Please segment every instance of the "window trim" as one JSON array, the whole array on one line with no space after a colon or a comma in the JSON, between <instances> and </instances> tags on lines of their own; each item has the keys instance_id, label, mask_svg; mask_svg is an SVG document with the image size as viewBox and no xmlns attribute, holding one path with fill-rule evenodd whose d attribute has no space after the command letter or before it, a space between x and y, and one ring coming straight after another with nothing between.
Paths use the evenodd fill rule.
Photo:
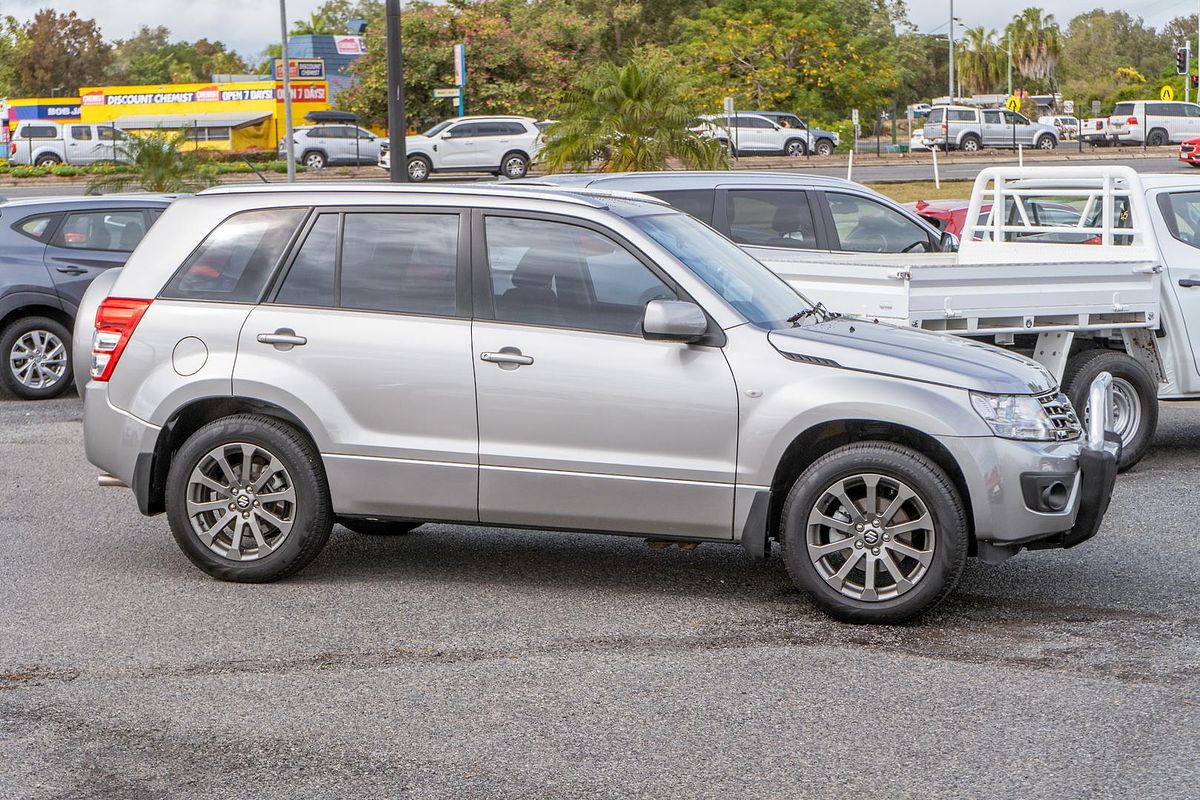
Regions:
<instances>
[{"instance_id":1,"label":"window trim","mask_svg":"<svg viewBox=\"0 0 1200 800\"><path fill-rule=\"evenodd\" d=\"M257 303L289 308L443 319L471 319L471 230L470 209L462 206L386 205L344 205L310 206L309 215L299 229L299 233L289 244L284 256L273 277L268 283L267 290ZM455 274L456 310L452 315L378 309L364 309L341 306L342 255L346 215L355 213L420 214L435 214L459 217L456 268ZM279 303L277 297L311 229L320 217L329 214L338 215L337 243L335 251L334 304L317 306Z\"/></svg>"},{"instance_id":2,"label":"window trim","mask_svg":"<svg viewBox=\"0 0 1200 800\"><path fill-rule=\"evenodd\" d=\"M619 332L569 326L496 319L493 290L486 238L486 217L498 217L566 224L585 229L608 238L628 252L676 295L677 299L695 304L702 310L708 320L708 329L703 338L690 344L694 346L724 347L727 337L705 308L656 263L626 237L612 228L586 219L553 213L511 209L475 208L472 212L471 230L475 244L472 254L472 285L476 302L473 318L498 324L549 330L569 331L608 336L618 336L644 340L644 334ZM672 213L687 214L673 208Z\"/></svg>"}]
</instances>

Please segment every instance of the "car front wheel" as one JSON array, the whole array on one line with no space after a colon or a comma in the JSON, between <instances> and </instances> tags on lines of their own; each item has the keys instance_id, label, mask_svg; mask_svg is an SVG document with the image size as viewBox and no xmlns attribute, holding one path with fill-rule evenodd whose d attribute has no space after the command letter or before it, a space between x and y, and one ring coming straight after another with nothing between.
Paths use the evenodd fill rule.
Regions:
<instances>
[{"instance_id":1,"label":"car front wheel","mask_svg":"<svg viewBox=\"0 0 1200 800\"><path fill-rule=\"evenodd\" d=\"M25 400L49 399L61 395L70 384L73 376L70 348L71 336L65 326L48 317L28 317L11 322L0 334L0 351L4 356L3 368L0 372L0 384L12 395Z\"/></svg>"},{"instance_id":2,"label":"car front wheel","mask_svg":"<svg viewBox=\"0 0 1200 800\"><path fill-rule=\"evenodd\" d=\"M796 157L804 156L806 153L806 147L804 141L797 139L793 139L788 141L785 147L785 153L787 156Z\"/></svg>"},{"instance_id":3,"label":"car front wheel","mask_svg":"<svg viewBox=\"0 0 1200 800\"><path fill-rule=\"evenodd\" d=\"M1037 147L1042 150L1052 150L1056 148L1057 143L1053 136L1045 135L1038 139L1037 143Z\"/></svg>"},{"instance_id":4,"label":"car front wheel","mask_svg":"<svg viewBox=\"0 0 1200 800\"><path fill-rule=\"evenodd\" d=\"M431 164L424 156L415 156L408 159L407 169L409 180L413 182L423 182L429 178L431 171Z\"/></svg>"},{"instance_id":5,"label":"car front wheel","mask_svg":"<svg viewBox=\"0 0 1200 800\"><path fill-rule=\"evenodd\" d=\"M946 473L922 454L901 445L885 442L867 442L843 446L818 459L795 481L785 500L779 531L787 570L796 584L824 611L843 622L891 624L910 619L931 608L953 590L962 572L968 552L968 525L963 503Z\"/></svg>"},{"instance_id":6,"label":"car front wheel","mask_svg":"<svg viewBox=\"0 0 1200 800\"><path fill-rule=\"evenodd\" d=\"M321 152L310 152L304 156L303 163L306 169L315 170L323 169L326 165L326 158Z\"/></svg>"},{"instance_id":7,"label":"car front wheel","mask_svg":"<svg viewBox=\"0 0 1200 800\"><path fill-rule=\"evenodd\" d=\"M502 172L508 179L517 180L523 178L527 175L529 163L527 158L523 155L518 153L511 153L506 155L501 166Z\"/></svg>"},{"instance_id":8,"label":"car front wheel","mask_svg":"<svg viewBox=\"0 0 1200 800\"><path fill-rule=\"evenodd\" d=\"M1117 467L1123 472L1135 465L1145 455L1153 439L1158 419L1158 384L1143 365L1125 352L1102 349L1081 351L1070 358L1063 375L1062 388L1086 426L1090 417L1089 394L1092 381L1104 371L1112 375L1112 418L1109 426L1122 440L1122 453Z\"/></svg>"},{"instance_id":9,"label":"car front wheel","mask_svg":"<svg viewBox=\"0 0 1200 800\"><path fill-rule=\"evenodd\" d=\"M170 527L178 545L195 565L217 579L240 582L268 582L287 577L310 563L326 544L334 519L320 455L305 435L283 421L263 415L238 414L211 422L190 436L172 459L167 479L166 508Z\"/></svg>"}]
</instances>

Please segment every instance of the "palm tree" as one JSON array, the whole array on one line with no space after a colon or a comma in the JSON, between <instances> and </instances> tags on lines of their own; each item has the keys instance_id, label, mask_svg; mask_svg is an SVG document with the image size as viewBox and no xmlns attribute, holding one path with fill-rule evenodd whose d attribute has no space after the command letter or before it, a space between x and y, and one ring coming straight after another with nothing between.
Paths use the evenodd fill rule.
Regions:
<instances>
[{"instance_id":1,"label":"palm tree","mask_svg":"<svg viewBox=\"0 0 1200 800\"><path fill-rule=\"evenodd\" d=\"M201 171L194 154L185 154L179 149L186 139L185 132L169 135L159 130L143 136L131 136L117 147L119 154L114 160L119 162L119 172L95 177L88 184L86 194L98 194L108 191L128 190L170 193L194 192L217 183L216 173Z\"/></svg>"},{"instance_id":2,"label":"palm tree","mask_svg":"<svg viewBox=\"0 0 1200 800\"><path fill-rule=\"evenodd\" d=\"M1020 74L1031 80L1049 80L1052 84L1054 72L1061 50L1061 40L1060 29L1053 15L1047 14L1040 8L1030 7L1014 18L1005 30L1015 66Z\"/></svg>"},{"instance_id":3,"label":"palm tree","mask_svg":"<svg viewBox=\"0 0 1200 800\"><path fill-rule=\"evenodd\" d=\"M670 158L677 159L692 169L721 168L727 166L726 154L718 141L698 135L690 129L698 123L696 117L684 102L681 84L669 65L659 59L634 59L622 67L608 62L583 75L566 101L561 119L547 129L543 160L550 171L585 168L598 158L601 171L640 171L666 169Z\"/></svg>"},{"instance_id":4,"label":"palm tree","mask_svg":"<svg viewBox=\"0 0 1200 800\"><path fill-rule=\"evenodd\" d=\"M1003 76L999 57L1000 51L996 43L996 32L980 26L966 30L964 36L956 45L956 62L959 79L974 93L978 94L991 92Z\"/></svg>"},{"instance_id":5,"label":"palm tree","mask_svg":"<svg viewBox=\"0 0 1200 800\"><path fill-rule=\"evenodd\" d=\"M313 12L310 16L308 20L302 20L294 23L290 35L296 36L309 35L322 35L335 33L334 27L325 16L317 12Z\"/></svg>"}]
</instances>

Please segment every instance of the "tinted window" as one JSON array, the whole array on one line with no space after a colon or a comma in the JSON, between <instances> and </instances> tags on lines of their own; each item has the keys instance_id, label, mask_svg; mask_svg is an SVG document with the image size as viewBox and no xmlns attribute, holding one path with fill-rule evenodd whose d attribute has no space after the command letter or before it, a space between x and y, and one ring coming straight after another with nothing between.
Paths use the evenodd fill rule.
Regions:
<instances>
[{"instance_id":1,"label":"tinted window","mask_svg":"<svg viewBox=\"0 0 1200 800\"><path fill-rule=\"evenodd\" d=\"M1200 191L1195 192L1182 192L1159 195L1158 202L1172 236L1178 240L1192 247L1200 249Z\"/></svg>"},{"instance_id":2,"label":"tinted window","mask_svg":"<svg viewBox=\"0 0 1200 800\"><path fill-rule=\"evenodd\" d=\"M327 127L316 127L309 130L307 134L307 138L330 138L331 134L331 129Z\"/></svg>"},{"instance_id":3,"label":"tinted window","mask_svg":"<svg viewBox=\"0 0 1200 800\"><path fill-rule=\"evenodd\" d=\"M59 137L59 131L55 126L49 125L27 125L20 130L18 137L24 139L55 139Z\"/></svg>"},{"instance_id":4,"label":"tinted window","mask_svg":"<svg viewBox=\"0 0 1200 800\"><path fill-rule=\"evenodd\" d=\"M925 229L896 210L874 200L854 195L831 192L826 194L842 251L891 253L908 252L926 252L932 249L929 236Z\"/></svg>"},{"instance_id":5,"label":"tinted window","mask_svg":"<svg viewBox=\"0 0 1200 800\"><path fill-rule=\"evenodd\" d=\"M336 306L335 274L338 233L338 214L326 214L320 216L311 228L299 250L275 299L276 303L307 306Z\"/></svg>"},{"instance_id":6,"label":"tinted window","mask_svg":"<svg viewBox=\"0 0 1200 800\"><path fill-rule=\"evenodd\" d=\"M765 119L758 117L746 117L744 118L737 118L737 127L756 129L770 129L774 127L772 123Z\"/></svg>"},{"instance_id":7,"label":"tinted window","mask_svg":"<svg viewBox=\"0 0 1200 800\"><path fill-rule=\"evenodd\" d=\"M1135 114L1135 103L1117 103L1113 111L1113 116L1131 116Z\"/></svg>"},{"instance_id":8,"label":"tinted window","mask_svg":"<svg viewBox=\"0 0 1200 800\"><path fill-rule=\"evenodd\" d=\"M976 118L975 112L970 110L950 109L947 112L949 121L954 122L974 122Z\"/></svg>"},{"instance_id":9,"label":"tinted window","mask_svg":"<svg viewBox=\"0 0 1200 800\"><path fill-rule=\"evenodd\" d=\"M56 217L53 215L34 217L23 220L14 225L14 229L31 238L40 240L46 237L48 233L53 227L53 223Z\"/></svg>"},{"instance_id":10,"label":"tinted window","mask_svg":"<svg viewBox=\"0 0 1200 800\"><path fill-rule=\"evenodd\" d=\"M340 305L344 308L438 315L456 314L456 286L459 216L451 214L358 213L345 215L341 267Z\"/></svg>"},{"instance_id":11,"label":"tinted window","mask_svg":"<svg viewBox=\"0 0 1200 800\"><path fill-rule=\"evenodd\" d=\"M806 193L798 190L737 190L728 192L728 206L727 210L730 238L742 244L803 249L816 248L815 228Z\"/></svg>"},{"instance_id":12,"label":"tinted window","mask_svg":"<svg viewBox=\"0 0 1200 800\"><path fill-rule=\"evenodd\" d=\"M927 117L927 122L940 124L943 120L944 109L940 108L934 108L929 113Z\"/></svg>"},{"instance_id":13,"label":"tinted window","mask_svg":"<svg viewBox=\"0 0 1200 800\"><path fill-rule=\"evenodd\" d=\"M303 209L272 209L239 213L222 222L186 261L161 294L165 298L213 300L229 302L256 302L295 231L307 212Z\"/></svg>"},{"instance_id":14,"label":"tinted window","mask_svg":"<svg viewBox=\"0 0 1200 800\"><path fill-rule=\"evenodd\" d=\"M1185 104L1184 109L1185 115L1190 118L1195 118L1200 117L1200 107L1190 104Z\"/></svg>"},{"instance_id":15,"label":"tinted window","mask_svg":"<svg viewBox=\"0 0 1200 800\"><path fill-rule=\"evenodd\" d=\"M491 217L486 220L487 247L496 319L506 321L638 335L646 303L654 299L676 299L676 294L626 249L601 234L579 226L549 221Z\"/></svg>"},{"instance_id":16,"label":"tinted window","mask_svg":"<svg viewBox=\"0 0 1200 800\"><path fill-rule=\"evenodd\" d=\"M986 110L982 112L983 116L983 122L987 124L1000 124L1002 121L1002 115L1000 111L996 110Z\"/></svg>"},{"instance_id":17,"label":"tinted window","mask_svg":"<svg viewBox=\"0 0 1200 800\"><path fill-rule=\"evenodd\" d=\"M450 129L453 138L474 137L484 135L485 123L465 123L456 126Z\"/></svg>"},{"instance_id":18,"label":"tinted window","mask_svg":"<svg viewBox=\"0 0 1200 800\"><path fill-rule=\"evenodd\" d=\"M712 222L715 191L710 189L695 190L665 191L647 193L662 200L708 224Z\"/></svg>"},{"instance_id":19,"label":"tinted window","mask_svg":"<svg viewBox=\"0 0 1200 800\"><path fill-rule=\"evenodd\" d=\"M498 126L502 134L509 135L520 135L526 133L526 129L523 124L516 122L506 122L502 123L499 123Z\"/></svg>"},{"instance_id":20,"label":"tinted window","mask_svg":"<svg viewBox=\"0 0 1200 800\"><path fill-rule=\"evenodd\" d=\"M66 217L55 238L54 244L64 248L132 252L144 236L146 229L145 217L140 210L111 210L69 213Z\"/></svg>"},{"instance_id":21,"label":"tinted window","mask_svg":"<svg viewBox=\"0 0 1200 800\"><path fill-rule=\"evenodd\" d=\"M127 139L128 137L124 132L111 126L102 126L97 129L98 139L101 141L122 141Z\"/></svg>"},{"instance_id":22,"label":"tinted window","mask_svg":"<svg viewBox=\"0 0 1200 800\"><path fill-rule=\"evenodd\" d=\"M1169 104L1165 103L1146 103L1145 107L1147 115L1166 116L1169 112Z\"/></svg>"},{"instance_id":23,"label":"tinted window","mask_svg":"<svg viewBox=\"0 0 1200 800\"><path fill-rule=\"evenodd\" d=\"M70 127L70 133L72 138L79 141L88 141L92 140L92 132L89 126L83 125L79 125Z\"/></svg>"}]
</instances>

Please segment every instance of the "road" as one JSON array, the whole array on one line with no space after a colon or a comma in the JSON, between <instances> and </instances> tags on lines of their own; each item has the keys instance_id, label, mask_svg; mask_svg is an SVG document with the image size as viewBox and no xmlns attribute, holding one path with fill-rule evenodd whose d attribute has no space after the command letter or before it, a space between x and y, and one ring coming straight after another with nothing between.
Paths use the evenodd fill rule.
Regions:
<instances>
[{"instance_id":1,"label":"road","mask_svg":"<svg viewBox=\"0 0 1200 800\"><path fill-rule=\"evenodd\" d=\"M38 404L0 401L0 566L0 798L211 798L848 797L1193 798L1200 778L1200 620L1197 616L1200 404L1167 405L1154 452L1120 482L1099 537L1071 551L1024 554L1000 567L970 563L956 595L917 625L875 629L834 624L792 589L779 558L753 564L735 547L706 545L693 552L650 550L638 539L429 525L402 539L359 536L338 527L319 559L290 582L263 586L221 584L202 575L178 552L162 517L142 519L126 490L100 489L81 451L81 403L75 396Z\"/></svg>"}]
</instances>

